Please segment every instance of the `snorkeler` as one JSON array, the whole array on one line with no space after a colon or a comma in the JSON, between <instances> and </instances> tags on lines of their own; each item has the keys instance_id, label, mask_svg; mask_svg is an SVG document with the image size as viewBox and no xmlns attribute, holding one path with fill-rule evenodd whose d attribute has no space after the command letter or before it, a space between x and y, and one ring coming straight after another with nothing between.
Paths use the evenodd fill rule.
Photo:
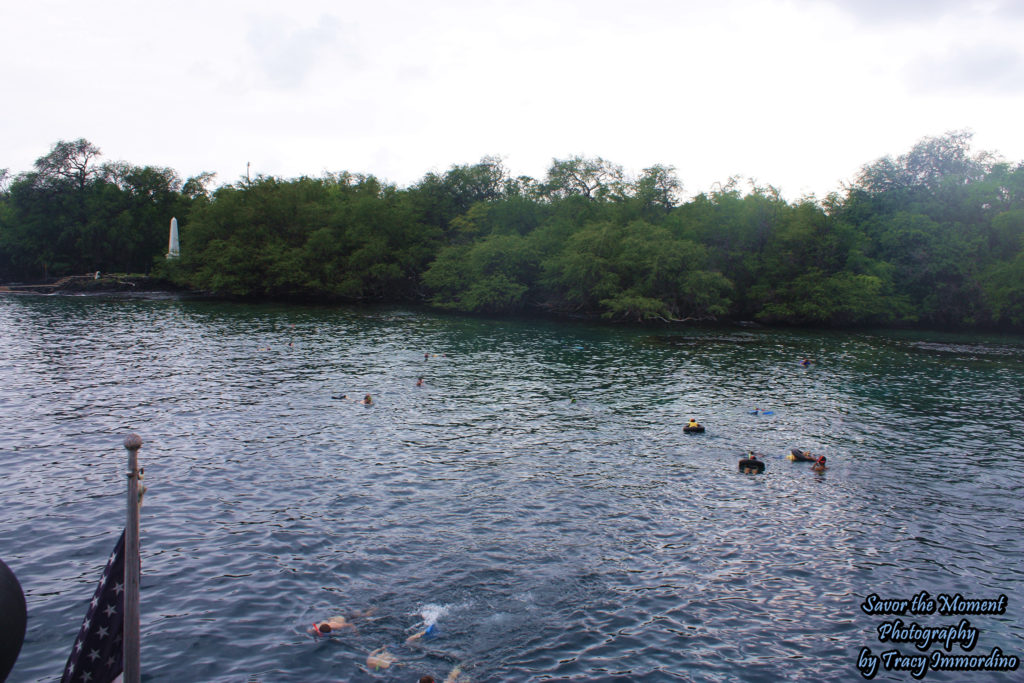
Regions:
<instances>
[{"instance_id":1,"label":"snorkeler","mask_svg":"<svg viewBox=\"0 0 1024 683\"><path fill-rule=\"evenodd\" d=\"M690 418L689 422L682 428L683 432L692 433L703 433L705 430L704 426L699 423L695 418Z\"/></svg>"},{"instance_id":2,"label":"snorkeler","mask_svg":"<svg viewBox=\"0 0 1024 683\"><path fill-rule=\"evenodd\" d=\"M369 654L366 661L367 667L375 670L385 669L397 661L396 657L386 651L386 645L373 651Z\"/></svg>"},{"instance_id":3,"label":"snorkeler","mask_svg":"<svg viewBox=\"0 0 1024 683\"><path fill-rule=\"evenodd\" d=\"M462 676L461 665L458 665L453 668L445 679L444 683L469 683L470 678Z\"/></svg>"},{"instance_id":4,"label":"snorkeler","mask_svg":"<svg viewBox=\"0 0 1024 683\"><path fill-rule=\"evenodd\" d=\"M342 616L335 616L323 622L314 623L312 632L316 635L324 635L347 628L355 630L355 626L349 622Z\"/></svg>"},{"instance_id":5,"label":"snorkeler","mask_svg":"<svg viewBox=\"0 0 1024 683\"><path fill-rule=\"evenodd\" d=\"M324 635L347 628L355 631L356 628L352 621L348 620L343 616L338 615L332 617L325 621L315 622L311 632L315 635ZM375 611L376 607L371 607L365 610L351 613L351 619L366 617L370 617Z\"/></svg>"},{"instance_id":6,"label":"snorkeler","mask_svg":"<svg viewBox=\"0 0 1024 683\"><path fill-rule=\"evenodd\" d=\"M752 451L748 451L747 455L739 461L739 471L745 474L759 474L765 472L765 463L758 459L758 455Z\"/></svg>"},{"instance_id":7,"label":"snorkeler","mask_svg":"<svg viewBox=\"0 0 1024 683\"><path fill-rule=\"evenodd\" d=\"M470 683L470 679L467 677L462 675L461 665L456 665L445 678L443 683ZM436 683L436 679L429 675L424 675L419 679L419 683Z\"/></svg>"},{"instance_id":8,"label":"snorkeler","mask_svg":"<svg viewBox=\"0 0 1024 683\"><path fill-rule=\"evenodd\" d=\"M435 624L430 624L426 629L418 632L410 636L406 639L406 643L412 643L426 636L432 636L437 635L438 632Z\"/></svg>"}]
</instances>

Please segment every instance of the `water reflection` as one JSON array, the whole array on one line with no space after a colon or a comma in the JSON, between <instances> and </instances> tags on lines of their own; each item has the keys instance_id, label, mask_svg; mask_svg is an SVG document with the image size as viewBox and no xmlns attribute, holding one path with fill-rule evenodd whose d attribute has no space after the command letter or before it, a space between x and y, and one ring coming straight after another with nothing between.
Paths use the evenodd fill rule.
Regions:
<instances>
[{"instance_id":1,"label":"water reflection","mask_svg":"<svg viewBox=\"0 0 1024 683\"><path fill-rule=\"evenodd\" d=\"M1020 496L1004 464L1022 454L1019 403L1024 345L1018 338L928 340L909 335L700 330L671 333L554 323L468 319L389 309L373 311L81 298L0 298L0 331L8 346L0 371L3 554L29 594L30 632L15 674L19 680L51 680L63 663L123 509L121 434L142 433L149 490L143 517L143 656L147 680L404 680L462 665L473 680L851 680L858 648L874 645L874 623L857 609L868 592L906 597L921 589L979 594L1022 588ZM317 619L370 607L377 610L356 632L315 642L305 631ZM1010 651L1024 638L1019 619L988 619L982 644ZM822 476L782 458L793 446L828 455L830 467ZM436 610L441 636L413 646L404 642L428 610ZM766 454L766 476L741 477L735 462L748 449ZM401 665L375 673L367 669L366 654L386 644ZM683 435L678 428L691 416L708 425L705 435ZM373 408L331 399L331 395L374 395Z\"/></svg>"}]
</instances>

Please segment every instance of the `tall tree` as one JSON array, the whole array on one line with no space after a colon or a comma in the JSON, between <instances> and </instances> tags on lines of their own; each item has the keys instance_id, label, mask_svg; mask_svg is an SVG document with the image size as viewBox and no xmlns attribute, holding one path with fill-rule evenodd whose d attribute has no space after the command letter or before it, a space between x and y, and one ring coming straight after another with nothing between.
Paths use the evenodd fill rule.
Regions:
<instances>
[{"instance_id":1,"label":"tall tree","mask_svg":"<svg viewBox=\"0 0 1024 683\"><path fill-rule=\"evenodd\" d=\"M547 172L545 180L542 185L545 196L553 200L575 196L579 196L594 200L606 200L623 195L624 174L622 167L598 157L590 158L576 156L565 160L554 159Z\"/></svg>"},{"instance_id":2,"label":"tall tree","mask_svg":"<svg viewBox=\"0 0 1024 683\"><path fill-rule=\"evenodd\" d=\"M672 209L678 204L683 187L677 176L675 167L658 164L645 169L643 173L634 184L634 196L645 207L650 207L666 213Z\"/></svg>"},{"instance_id":3,"label":"tall tree","mask_svg":"<svg viewBox=\"0 0 1024 683\"><path fill-rule=\"evenodd\" d=\"M83 138L73 141L58 141L48 154L37 159L35 163L37 182L47 184L63 180L73 183L80 191L84 191L87 183L101 173L101 169L94 162L101 154L100 149Z\"/></svg>"}]
</instances>

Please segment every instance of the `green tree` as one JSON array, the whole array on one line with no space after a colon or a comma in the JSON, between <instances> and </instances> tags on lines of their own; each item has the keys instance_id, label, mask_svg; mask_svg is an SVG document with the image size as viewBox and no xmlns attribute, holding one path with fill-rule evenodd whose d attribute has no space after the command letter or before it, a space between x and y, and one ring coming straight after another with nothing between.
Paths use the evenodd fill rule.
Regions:
<instances>
[{"instance_id":1,"label":"green tree","mask_svg":"<svg viewBox=\"0 0 1024 683\"><path fill-rule=\"evenodd\" d=\"M707 256L705 249L692 241L675 239L667 229L641 221L633 221L625 225L604 222L592 224L572 234L561 251L543 260L543 283L554 308L603 314L607 318L642 320L654 319L709 318L726 311L729 303L726 295L732 286L727 279L705 267Z\"/></svg>"},{"instance_id":2,"label":"green tree","mask_svg":"<svg viewBox=\"0 0 1024 683\"><path fill-rule=\"evenodd\" d=\"M683 186L672 166L664 166L659 164L646 168L634 184L633 194L641 206L650 213L667 213L677 206Z\"/></svg>"},{"instance_id":3,"label":"green tree","mask_svg":"<svg viewBox=\"0 0 1024 683\"><path fill-rule=\"evenodd\" d=\"M492 157L486 157L477 164L468 166L455 165L442 175L429 173L410 190L412 204L425 222L440 227L446 234L452 221L467 211L477 202L492 202L501 199L508 184L507 175L499 159Z\"/></svg>"},{"instance_id":4,"label":"green tree","mask_svg":"<svg viewBox=\"0 0 1024 683\"><path fill-rule=\"evenodd\" d=\"M537 275L538 259L529 242L518 234L496 235L486 237L471 245L456 245L443 248L423 275L423 281L434 294L432 301L435 305L460 311L494 313L508 313L520 311L527 305L526 297Z\"/></svg>"},{"instance_id":5,"label":"green tree","mask_svg":"<svg viewBox=\"0 0 1024 683\"><path fill-rule=\"evenodd\" d=\"M1019 328L1024 327L1024 251L1018 253L1012 260L998 263L989 268L982 278L985 302L992 322L1001 325L1007 325Z\"/></svg>"},{"instance_id":6,"label":"green tree","mask_svg":"<svg viewBox=\"0 0 1024 683\"><path fill-rule=\"evenodd\" d=\"M554 159L541 186L543 195L551 200L564 199L568 197L577 196L592 200L602 201L620 197L624 194L624 174L621 166L607 161L599 157L591 158L576 156L568 159Z\"/></svg>"},{"instance_id":7,"label":"green tree","mask_svg":"<svg viewBox=\"0 0 1024 683\"><path fill-rule=\"evenodd\" d=\"M85 139L81 138L74 141L60 141L55 143L48 154L36 159L34 181L41 184L55 184L65 182L71 183L80 191L84 191L88 183L100 175L101 169L95 162L101 154L100 149Z\"/></svg>"}]
</instances>

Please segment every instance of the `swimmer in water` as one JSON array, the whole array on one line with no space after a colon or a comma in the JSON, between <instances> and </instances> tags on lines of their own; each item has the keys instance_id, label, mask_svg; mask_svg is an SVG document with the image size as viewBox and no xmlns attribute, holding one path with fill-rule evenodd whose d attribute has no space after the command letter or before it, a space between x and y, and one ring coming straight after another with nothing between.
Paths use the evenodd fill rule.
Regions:
<instances>
[{"instance_id":1,"label":"swimmer in water","mask_svg":"<svg viewBox=\"0 0 1024 683\"><path fill-rule=\"evenodd\" d=\"M370 394L366 394L365 396L360 403L364 405L372 405L373 403L372 399Z\"/></svg>"},{"instance_id":2,"label":"swimmer in water","mask_svg":"<svg viewBox=\"0 0 1024 683\"><path fill-rule=\"evenodd\" d=\"M419 387L423 386L424 382L423 381L423 376L419 377L416 383L416 386Z\"/></svg>"},{"instance_id":3,"label":"swimmer in water","mask_svg":"<svg viewBox=\"0 0 1024 683\"><path fill-rule=\"evenodd\" d=\"M327 620L319 623L314 623L313 628L314 635L324 635L347 628L355 630L355 626L349 622L342 616L334 616Z\"/></svg>"},{"instance_id":4,"label":"swimmer in water","mask_svg":"<svg viewBox=\"0 0 1024 683\"><path fill-rule=\"evenodd\" d=\"M426 629L418 632L408 637L406 640L407 643L411 643L416 641L426 636L433 636L437 634L436 625L430 624Z\"/></svg>"},{"instance_id":5,"label":"swimmer in water","mask_svg":"<svg viewBox=\"0 0 1024 683\"><path fill-rule=\"evenodd\" d=\"M808 367L811 363L810 359L805 358L799 363L804 367Z\"/></svg>"},{"instance_id":6,"label":"swimmer in water","mask_svg":"<svg viewBox=\"0 0 1024 683\"><path fill-rule=\"evenodd\" d=\"M692 417L687 425L688 428L695 428L700 426L698 422L693 418Z\"/></svg>"},{"instance_id":7,"label":"swimmer in water","mask_svg":"<svg viewBox=\"0 0 1024 683\"><path fill-rule=\"evenodd\" d=\"M367 666L375 671L388 668L398 660L395 656L387 652L385 646L372 651L367 658L366 662Z\"/></svg>"},{"instance_id":8,"label":"swimmer in water","mask_svg":"<svg viewBox=\"0 0 1024 683\"><path fill-rule=\"evenodd\" d=\"M451 670L446 678L445 677L444 683L469 683L470 678L461 676L461 666L456 666ZM429 675L424 675L419 679L419 683L436 683L436 679Z\"/></svg>"},{"instance_id":9,"label":"swimmer in water","mask_svg":"<svg viewBox=\"0 0 1024 683\"><path fill-rule=\"evenodd\" d=\"M746 458L740 461L740 472L747 474L756 474L763 473L764 469L764 465L762 461L758 460L757 454L752 451L748 451Z\"/></svg>"},{"instance_id":10,"label":"swimmer in water","mask_svg":"<svg viewBox=\"0 0 1024 683\"><path fill-rule=\"evenodd\" d=\"M338 615L332 617L325 621L313 623L312 633L315 635L324 635L345 629L349 629L356 630L355 625L343 616ZM372 607L364 611L352 613L351 619L371 616L375 611L376 608Z\"/></svg>"},{"instance_id":11,"label":"swimmer in water","mask_svg":"<svg viewBox=\"0 0 1024 683\"><path fill-rule=\"evenodd\" d=\"M461 669L461 665L458 665L449 673L444 682L445 683L469 683L470 678L462 676Z\"/></svg>"},{"instance_id":12,"label":"swimmer in water","mask_svg":"<svg viewBox=\"0 0 1024 683\"><path fill-rule=\"evenodd\" d=\"M816 472L823 472L826 468L826 457L823 455L818 457L811 469Z\"/></svg>"}]
</instances>

